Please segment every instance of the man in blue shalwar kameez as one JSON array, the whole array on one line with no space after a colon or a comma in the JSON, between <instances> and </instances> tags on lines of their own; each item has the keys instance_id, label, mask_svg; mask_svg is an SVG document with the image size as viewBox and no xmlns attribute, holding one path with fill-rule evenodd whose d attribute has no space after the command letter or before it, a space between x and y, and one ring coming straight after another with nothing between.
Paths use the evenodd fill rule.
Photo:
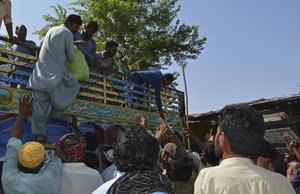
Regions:
<instances>
[{"instance_id":1,"label":"man in blue shalwar kameez","mask_svg":"<svg viewBox=\"0 0 300 194\"><path fill-rule=\"evenodd\" d=\"M158 70L151 70L147 71L140 71L134 72L130 75L136 78L135 80L132 80L134 84L141 85L144 83L149 86L150 84L155 90L155 94L158 111L160 115L160 117L164 120L165 118L164 113L163 115L161 96L160 95L161 93L161 89L162 85L167 86L171 84L175 79L174 80L173 74L169 73L163 74Z\"/></svg>"}]
</instances>

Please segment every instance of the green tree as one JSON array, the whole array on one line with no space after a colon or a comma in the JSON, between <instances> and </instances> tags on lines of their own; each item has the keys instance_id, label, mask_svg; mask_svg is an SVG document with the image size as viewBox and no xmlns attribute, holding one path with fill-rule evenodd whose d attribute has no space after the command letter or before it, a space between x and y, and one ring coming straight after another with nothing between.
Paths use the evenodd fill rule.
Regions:
<instances>
[{"instance_id":1,"label":"green tree","mask_svg":"<svg viewBox=\"0 0 300 194\"><path fill-rule=\"evenodd\" d=\"M177 14L180 10L180 5L178 5L178 0L77 0L70 4L72 10L82 16L85 21L92 19L98 22L100 29L95 38L97 42L97 50L103 50L106 40L112 39L117 41L120 45L117 60L125 72L129 72L139 70L144 70L149 67L166 68L172 64L173 60L176 61L191 59L196 59L201 52L206 41L206 37L200 38L198 33L199 27L194 25L190 26L180 22L177 18ZM38 34L44 34L49 27L54 25L53 22L61 21L62 15L65 17L65 10L59 6L54 8L58 17L54 18L48 14L43 17L48 23Z\"/></svg>"},{"instance_id":2,"label":"green tree","mask_svg":"<svg viewBox=\"0 0 300 194\"><path fill-rule=\"evenodd\" d=\"M47 24L41 29L37 31L36 31L32 33L38 35L41 40L46 34L49 29L56 26L63 24L67 16L67 10L60 5L58 4L55 6L51 6L52 10L53 8L56 14L56 17L51 16L49 13L44 15L43 14L43 19L45 20Z\"/></svg>"}]
</instances>

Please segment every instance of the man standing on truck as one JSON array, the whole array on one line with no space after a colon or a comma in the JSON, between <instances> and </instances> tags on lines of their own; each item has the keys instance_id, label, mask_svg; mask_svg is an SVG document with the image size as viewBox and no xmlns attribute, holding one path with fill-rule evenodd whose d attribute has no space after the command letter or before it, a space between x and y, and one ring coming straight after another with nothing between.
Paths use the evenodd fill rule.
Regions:
<instances>
[{"instance_id":1,"label":"man standing on truck","mask_svg":"<svg viewBox=\"0 0 300 194\"><path fill-rule=\"evenodd\" d=\"M110 40L105 43L105 51L100 52L96 52L94 64L91 64L90 68L93 70L99 71L102 74L108 76L112 74L112 73L116 73L121 72L120 68L119 67L116 63L114 57L116 55L118 48L119 44L113 40Z\"/></svg>"},{"instance_id":2,"label":"man standing on truck","mask_svg":"<svg viewBox=\"0 0 300 194\"><path fill-rule=\"evenodd\" d=\"M93 38L94 34L98 31L99 27L96 21L89 21L84 24L84 29L82 32L78 32L74 34L74 43L77 47L84 55L86 60L89 65L93 63L95 59L96 49L96 42Z\"/></svg>"},{"instance_id":3,"label":"man standing on truck","mask_svg":"<svg viewBox=\"0 0 300 194\"><path fill-rule=\"evenodd\" d=\"M28 83L28 87L33 90L34 101L33 103L32 124L31 122L32 133L37 135L37 141L46 141L45 131L46 133L46 125L49 115L59 118L61 113L75 98L80 87L78 82L65 65L67 61L71 62L74 61L74 56L73 33L77 32L82 23L81 17L78 15L72 14L67 17L64 24L50 29L47 33L42 44L39 56L39 58Z\"/></svg>"},{"instance_id":4,"label":"man standing on truck","mask_svg":"<svg viewBox=\"0 0 300 194\"><path fill-rule=\"evenodd\" d=\"M17 35L17 39L21 42L25 43L32 46L36 47L36 45L34 41L26 39L27 33L27 29L25 25L21 24L16 27L15 34ZM36 51L32 49L27 48L27 47L15 44L14 46L13 44L12 50L18 52L29 55L34 56L36 56ZM32 62L28 59L27 59L20 57L16 56L12 58L17 61L21 61L26 63L28 64ZM31 69L26 68L15 65L14 68L15 70L19 70L26 71L31 73ZM26 77L14 74L13 73L12 78L18 78L24 80L26 80ZM18 84L12 83L11 84L12 87L17 87ZM26 88L26 85L22 85L19 87L23 88Z\"/></svg>"}]
</instances>

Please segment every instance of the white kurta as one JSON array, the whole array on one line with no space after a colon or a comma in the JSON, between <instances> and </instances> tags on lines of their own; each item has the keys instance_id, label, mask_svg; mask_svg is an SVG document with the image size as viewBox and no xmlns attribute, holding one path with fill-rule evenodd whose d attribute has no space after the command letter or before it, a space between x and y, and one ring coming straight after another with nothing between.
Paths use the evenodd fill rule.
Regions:
<instances>
[{"instance_id":1,"label":"white kurta","mask_svg":"<svg viewBox=\"0 0 300 194\"><path fill-rule=\"evenodd\" d=\"M66 66L66 61L70 62L74 61L74 56L73 35L70 30L63 25L49 29L43 41L38 61L29 80L28 85L29 88L33 89L33 94L35 98L34 103L34 111L32 117L32 132L36 134L41 134L45 133L45 127L48 116L54 112L56 113L62 111L74 100L80 87L79 84L75 78L69 71Z\"/></svg>"},{"instance_id":2,"label":"white kurta","mask_svg":"<svg viewBox=\"0 0 300 194\"><path fill-rule=\"evenodd\" d=\"M295 192L291 184L287 179L287 178L279 174L265 169L253 164L250 159L245 158L241 157L235 157L233 158L225 159L218 166L206 168L202 169L199 174L194 184L194 194L294 194Z\"/></svg>"},{"instance_id":3,"label":"white kurta","mask_svg":"<svg viewBox=\"0 0 300 194\"><path fill-rule=\"evenodd\" d=\"M65 65L67 60L71 62L74 61L74 57L73 34L63 25L49 29L43 41L42 46L40 52L38 61L29 80L29 87L33 89L45 92L50 92L61 83L63 78L73 78L69 71Z\"/></svg>"},{"instance_id":4,"label":"white kurta","mask_svg":"<svg viewBox=\"0 0 300 194\"><path fill-rule=\"evenodd\" d=\"M65 163L63 164L62 173L62 178L60 190L58 194L89 194L96 190L99 186L103 184L103 181L101 176L98 171L88 167L83 163Z\"/></svg>"}]
</instances>

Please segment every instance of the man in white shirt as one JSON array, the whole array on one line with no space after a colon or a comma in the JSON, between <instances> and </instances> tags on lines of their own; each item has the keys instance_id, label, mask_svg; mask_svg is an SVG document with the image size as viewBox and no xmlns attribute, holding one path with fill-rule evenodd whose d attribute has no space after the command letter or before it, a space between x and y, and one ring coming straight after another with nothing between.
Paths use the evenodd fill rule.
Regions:
<instances>
[{"instance_id":1,"label":"man in white shirt","mask_svg":"<svg viewBox=\"0 0 300 194\"><path fill-rule=\"evenodd\" d=\"M219 126L215 138L215 149L216 155L223 159L219 166L207 168L201 170L194 185L194 193L197 194L237 194L241 193L246 194L266 193L279 194L289 194L295 193L292 186L284 176L270 171L253 164L249 158L260 155L259 151L259 147L264 140L263 137L265 132L264 127L264 121L262 115L253 109L253 108L241 105L234 105L230 106L226 106L220 113Z\"/></svg>"},{"instance_id":2,"label":"man in white shirt","mask_svg":"<svg viewBox=\"0 0 300 194\"><path fill-rule=\"evenodd\" d=\"M86 150L86 141L84 136L80 134L76 134L70 133L72 134L67 134L61 137L58 142L55 149L55 153L60 156L63 162L61 187L58 194L89 194L104 183L101 176L97 170L88 167L82 162L85 158Z\"/></svg>"}]
</instances>

